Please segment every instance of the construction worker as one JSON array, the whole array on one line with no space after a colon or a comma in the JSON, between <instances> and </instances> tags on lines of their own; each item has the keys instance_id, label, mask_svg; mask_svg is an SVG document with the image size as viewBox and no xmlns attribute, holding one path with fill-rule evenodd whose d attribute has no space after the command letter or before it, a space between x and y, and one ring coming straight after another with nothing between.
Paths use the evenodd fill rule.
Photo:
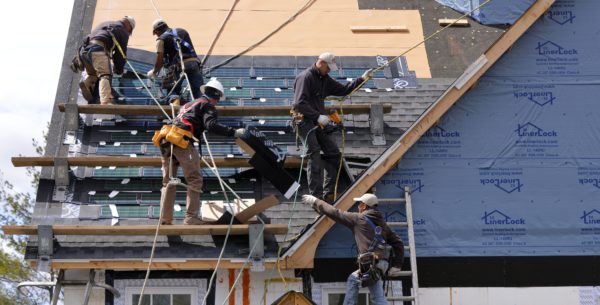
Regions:
<instances>
[{"instance_id":1,"label":"construction worker","mask_svg":"<svg viewBox=\"0 0 600 305\"><path fill-rule=\"evenodd\" d=\"M343 305L357 305L360 287L368 287L370 291L371 304L378 305L388 304L384 294L383 284L381 279L383 274L397 276L403 261L404 246L399 236L389 228L381 212L377 209L378 199L374 194L366 193L360 197L352 199L358 203L358 212L348 212L342 211L323 201L311 195L303 195L302 202L312 206L317 212L330 218L336 222L346 226L352 230L359 255L359 270L355 271L348 277L346 285L346 292ZM390 247L393 251L393 255L390 255ZM392 267L388 269L391 263Z\"/></svg>"},{"instance_id":2,"label":"construction worker","mask_svg":"<svg viewBox=\"0 0 600 305\"><path fill-rule=\"evenodd\" d=\"M176 175L178 166L182 167L183 172L187 186L186 213L184 224L191 225L202 224L199 214L200 206L200 194L203 185L203 181L200 170L200 160L198 150L194 147L192 136L198 139L202 139L202 134L205 130L219 135L240 137L246 130L242 128L236 129L217 123L217 111L215 106L224 95L223 85L217 80L212 80L201 87L202 96L194 101L188 103L181 107L178 115L172 124L177 128L185 130L189 135L184 139L190 143L184 149L162 138L160 147L162 160L163 187L161 191L161 210L162 218L161 223L167 225L172 224L174 206L176 194L176 185L171 182L171 177Z\"/></svg>"},{"instance_id":3,"label":"construction worker","mask_svg":"<svg viewBox=\"0 0 600 305\"><path fill-rule=\"evenodd\" d=\"M311 195L321 198L329 202L333 202L333 194L340 155L339 149L331 134L324 129L331 121L325 110L324 101L327 96L346 96L372 75L372 70L368 70L360 77L345 85L341 84L330 77L327 73L337 70L336 57L331 53L327 52L320 55L316 63L302 72L296 77L294 85L294 100L293 109L297 130L302 142L307 148L306 154L308 158L307 166L309 191ZM323 161L320 154L321 149L323 153Z\"/></svg>"},{"instance_id":4,"label":"construction worker","mask_svg":"<svg viewBox=\"0 0 600 305\"><path fill-rule=\"evenodd\" d=\"M83 97L90 103L94 101L93 92L99 79L99 89L100 103L104 105L109 105L113 103L113 97L111 93L111 84L113 72L118 75L122 75L124 71L125 59L123 55L126 55L129 37L132 33L135 27L135 19L130 16L126 16L118 21L110 21L104 22L95 27L91 33L87 36L81 52L81 57L87 74L87 78L79 84L81 91ZM119 44L124 54L122 54L114 40ZM111 58L115 68L111 70Z\"/></svg>"},{"instance_id":5,"label":"construction worker","mask_svg":"<svg viewBox=\"0 0 600 305\"><path fill-rule=\"evenodd\" d=\"M198 98L200 95L200 87L203 83L203 79L201 65L193 46L190 36L186 30L181 28L170 28L165 21L161 19L157 19L152 23L153 34L157 36L156 52L157 56L153 69L148 72L147 76L152 79L156 77L163 65L167 71L162 84L163 89L170 91L176 95L181 95L182 82L186 79L180 79L181 73L181 58L183 59L184 67L184 72L187 76L193 98ZM181 50L181 57L178 51Z\"/></svg>"}]
</instances>

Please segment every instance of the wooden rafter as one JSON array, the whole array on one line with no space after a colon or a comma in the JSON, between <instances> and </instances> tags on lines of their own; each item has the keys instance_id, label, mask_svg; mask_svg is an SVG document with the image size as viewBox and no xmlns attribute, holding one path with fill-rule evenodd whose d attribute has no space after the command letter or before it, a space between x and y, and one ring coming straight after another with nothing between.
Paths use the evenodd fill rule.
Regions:
<instances>
[{"instance_id":1,"label":"wooden rafter","mask_svg":"<svg viewBox=\"0 0 600 305\"><path fill-rule=\"evenodd\" d=\"M83 261L61 260L59 259L50 261L50 267L55 270L84 269L122 270L145 270L148 266L148 261L139 259L125 260L127 259L115 260L95 260ZM217 263L217 259L155 259L149 267L153 270L184 270L215 269ZM244 266L245 258L237 259L224 259L219 263L219 268L228 269L232 269L251 268L251 263ZM264 264L265 268L270 269L277 267L275 262L266 261ZM37 265L37 261L31 259L30 264L35 269Z\"/></svg>"},{"instance_id":2,"label":"wooden rafter","mask_svg":"<svg viewBox=\"0 0 600 305\"><path fill-rule=\"evenodd\" d=\"M78 113L95 114L130 115L162 115L163 113L159 107L155 106L133 105L105 105L92 104L88 105L78 105ZM286 116L290 115L290 106L216 106L219 116ZM370 114L371 104L346 104L342 106L344 114ZM392 106L390 102L383 104L384 113L391 113ZM340 109L339 105L326 106L326 110L333 109ZM171 113L171 106L161 106L165 112ZM65 112L65 104L62 103L58 105L60 112ZM176 113L180 107L175 107Z\"/></svg>"},{"instance_id":3,"label":"wooden rafter","mask_svg":"<svg viewBox=\"0 0 600 305\"><path fill-rule=\"evenodd\" d=\"M555 0L539 0L533 3L530 7L482 56L484 60L478 60L478 64L469 68L403 135L377 160L370 167L337 201L335 207L345 211L352 207L353 202L352 198L358 197L369 190L380 178L397 164L408 150L419 140L422 135L434 125L477 81L519 38L540 17L547 11ZM323 236L327 233L334 223L331 219L322 216L310 229L303 233L297 242L284 255L287 268L312 268L316 249Z\"/></svg>"}]
</instances>

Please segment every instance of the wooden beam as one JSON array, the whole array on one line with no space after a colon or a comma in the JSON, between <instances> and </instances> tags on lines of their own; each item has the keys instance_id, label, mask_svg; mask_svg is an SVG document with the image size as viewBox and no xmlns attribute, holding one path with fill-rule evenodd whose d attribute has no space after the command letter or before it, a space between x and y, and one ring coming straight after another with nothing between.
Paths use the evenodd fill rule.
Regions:
<instances>
[{"instance_id":1,"label":"wooden beam","mask_svg":"<svg viewBox=\"0 0 600 305\"><path fill-rule=\"evenodd\" d=\"M78 113L93 114L131 115L164 115L158 106L132 105L109 105L89 104L87 105L78 105ZM286 116L290 115L291 106L216 106L219 116ZM345 104L343 107L344 114L370 114L371 104ZM391 103L384 103L384 113L390 113L392 107ZM327 112L330 109L340 109L339 105L326 106ZM62 103L58 105L60 111L64 112L66 104ZM165 111L170 114L171 110L170 106L161 106ZM175 107L176 113L180 107Z\"/></svg>"},{"instance_id":2,"label":"wooden beam","mask_svg":"<svg viewBox=\"0 0 600 305\"><path fill-rule=\"evenodd\" d=\"M157 167L161 166L161 157L139 157L117 156L86 156L82 157L67 157L68 166L82 166L93 167L98 166L137 167ZM43 166L54 166L54 157L40 156L42 157L12 157L11 160L14 167ZM252 167L248 162L249 158L234 158L214 158L218 167ZM289 168L298 168L302 159L292 156L288 156L285 161L284 167ZM201 161L201 167L205 166Z\"/></svg>"},{"instance_id":3,"label":"wooden beam","mask_svg":"<svg viewBox=\"0 0 600 305\"><path fill-rule=\"evenodd\" d=\"M397 25L399 26L351 26L350 28L353 33L392 33L405 32L409 32L408 28L406 26L402 25Z\"/></svg>"},{"instance_id":4,"label":"wooden beam","mask_svg":"<svg viewBox=\"0 0 600 305\"><path fill-rule=\"evenodd\" d=\"M54 235L134 235L138 236L143 235L154 235L156 231L156 225L127 225L119 226L97 225L52 225ZM159 231L159 235L170 235L174 236L183 235L225 235L228 229L228 225L222 225L207 224L203 225L165 225L160 227ZM37 235L38 225L11 225L2 227L4 234L11 235ZM264 232L270 234L286 234L288 227L284 224L266 224ZM232 226L230 235L248 235L249 229L249 225L245 224L237 224Z\"/></svg>"},{"instance_id":5,"label":"wooden beam","mask_svg":"<svg viewBox=\"0 0 600 305\"><path fill-rule=\"evenodd\" d=\"M264 198L252 205L246 208L239 213L235 215L235 218L242 223L246 223L253 217L264 211L269 208L280 203L276 196L271 195Z\"/></svg>"},{"instance_id":6,"label":"wooden beam","mask_svg":"<svg viewBox=\"0 0 600 305\"><path fill-rule=\"evenodd\" d=\"M468 71L470 77L458 88L454 86L450 88L376 161L371 166L336 202L335 207L346 212L352 206L353 202L352 198L356 198L367 192L379 179L399 162L405 153L419 140L421 136L437 122L476 82L521 36L533 23L547 11L555 0L539 0L534 3L529 8L484 54L488 61L473 71ZM284 254L287 268L308 268L312 267L316 249L322 237L327 233L334 223L331 219L322 216L309 230L302 235L295 245Z\"/></svg>"},{"instance_id":7,"label":"wooden beam","mask_svg":"<svg viewBox=\"0 0 600 305\"><path fill-rule=\"evenodd\" d=\"M469 21L466 19L459 19L461 20L454 19L450 19L446 18L444 19L438 19L438 22L440 26L446 26L450 24L455 23L451 26L456 27L468 27L469 25Z\"/></svg>"},{"instance_id":8,"label":"wooden beam","mask_svg":"<svg viewBox=\"0 0 600 305\"><path fill-rule=\"evenodd\" d=\"M51 268L56 270L61 269L65 270L70 269L96 269L119 270L145 270L148 266L148 261L140 260L96 260L82 261L79 259L75 261L55 259L50 262ZM164 259L155 259L151 266L151 270L182 270L215 269L218 261L212 259L206 260L194 259L182 260L174 259L171 261ZM233 269L250 268L251 264L244 265L245 258L243 259L224 259L219 263L219 268L228 269ZM276 266L276 262L263 262L266 269L274 269ZM35 269L37 265L37 261L31 259L30 264Z\"/></svg>"}]
</instances>

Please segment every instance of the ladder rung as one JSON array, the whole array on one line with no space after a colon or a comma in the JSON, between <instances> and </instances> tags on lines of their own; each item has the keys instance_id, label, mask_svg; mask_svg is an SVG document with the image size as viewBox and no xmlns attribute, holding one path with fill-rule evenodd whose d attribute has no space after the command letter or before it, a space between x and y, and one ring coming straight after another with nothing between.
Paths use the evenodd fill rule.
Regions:
<instances>
[{"instance_id":1,"label":"ladder rung","mask_svg":"<svg viewBox=\"0 0 600 305\"><path fill-rule=\"evenodd\" d=\"M377 202L382 203L406 203L406 199L404 198L381 198L377 200L379 201Z\"/></svg>"},{"instance_id":2,"label":"ladder rung","mask_svg":"<svg viewBox=\"0 0 600 305\"><path fill-rule=\"evenodd\" d=\"M388 226L392 226L407 227L408 225L408 223L406 222L387 222Z\"/></svg>"},{"instance_id":3,"label":"ladder rung","mask_svg":"<svg viewBox=\"0 0 600 305\"><path fill-rule=\"evenodd\" d=\"M389 276L389 275L386 277L391 278L408 277L412 276L412 271L400 271L396 273L396 276Z\"/></svg>"},{"instance_id":4,"label":"ladder rung","mask_svg":"<svg viewBox=\"0 0 600 305\"><path fill-rule=\"evenodd\" d=\"M400 296L396 297L388 297L387 300L390 301L414 301L415 299L415 297L413 296Z\"/></svg>"}]
</instances>

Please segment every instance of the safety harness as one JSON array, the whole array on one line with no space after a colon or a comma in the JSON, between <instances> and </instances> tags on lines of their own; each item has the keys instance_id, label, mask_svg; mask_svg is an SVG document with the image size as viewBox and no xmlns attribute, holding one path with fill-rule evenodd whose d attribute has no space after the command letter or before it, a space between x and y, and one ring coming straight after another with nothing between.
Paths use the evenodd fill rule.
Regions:
<instances>
[{"instance_id":1,"label":"safety harness","mask_svg":"<svg viewBox=\"0 0 600 305\"><path fill-rule=\"evenodd\" d=\"M188 126L190 130L183 129L175 125L174 122L164 125L160 131L155 131L152 141L156 147L160 147L164 144L164 140L183 149L187 148L190 142L192 142L194 138L194 126L190 121L183 117L183 115L191 110L199 104L209 102L202 98L195 101L194 103L185 105L181 108L177 118L180 122Z\"/></svg>"},{"instance_id":2,"label":"safety harness","mask_svg":"<svg viewBox=\"0 0 600 305\"><path fill-rule=\"evenodd\" d=\"M368 216L364 215L366 221L374 231L375 235L366 253L359 254L357 261L359 265L359 279L360 277L362 287L367 287L372 285L382 278L382 272L377 266L378 260L389 260L389 255L391 251L391 247L386 242L382 234L382 227L375 224ZM374 252L378 249L383 251L383 257L378 257ZM384 270L385 273L388 270Z\"/></svg>"}]
</instances>

